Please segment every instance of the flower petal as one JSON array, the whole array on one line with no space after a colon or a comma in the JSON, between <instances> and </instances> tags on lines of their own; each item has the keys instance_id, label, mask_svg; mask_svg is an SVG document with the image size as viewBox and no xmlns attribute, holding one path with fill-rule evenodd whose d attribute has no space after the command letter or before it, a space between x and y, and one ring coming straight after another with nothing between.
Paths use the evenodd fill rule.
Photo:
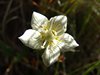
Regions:
<instances>
[{"instance_id":1,"label":"flower petal","mask_svg":"<svg viewBox=\"0 0 100 75\"><path fill-rule=\"evenodd\" d=\"M45 24L48 20L45 16L39 13L35 12L33 12L32 16L31 25L33 29L37 30L40 26Z\"/></svg>"},{"instance_id":2,"label":"flower petal","mask_svg":"<svg viewBox=\"0 0 100 75\"><path fill-rule=\"evenodd\" d=\"M72 36L66 33L65 33L61 39L62 39L64 43L64 47L61 49L63 49L62 52L71 51L75 51L74 48L80 45L78 44L77 43Z\"/></svg>"},{"instance_id":3,"label":"flower petal","mask_svg":"<svg viewBox=\"0 0 100 75\"><path fill-rule=\"evenodd\" d=\"M53 45L48 45L45 51L42 56L43 61L46 66L48 66L52 64L57 61L59 56L60 56L60 49L58 45L57 45L51 44Z\"/></svg>"},{"instance_id":4,"label":"flower petal","mask_svg":"<svg viewBox=\"0 0 100 75\"><path fill-rule=\"evenodd\" d=\"M24 44L29 47L33 49L41 49L42 43L41 36L39 32L31 29L27 29L29 30L26 30L24 34L18 38L22 41L23 45Z\"/></svg>"},{"instance_id":5,"label":"flower petal","mask_svg":"<svg viewBox=\"0 0 100 75\"><path fill-rule=\"evenodd\" d=\"M59 15L61 16L56 16L51 18L50 21L50 26L51 24L50 29L51 29L57 32L58 35L60 35L64 33L66 31L67 27L67 17L63 15Z\"/></svg>"}]
</instances>

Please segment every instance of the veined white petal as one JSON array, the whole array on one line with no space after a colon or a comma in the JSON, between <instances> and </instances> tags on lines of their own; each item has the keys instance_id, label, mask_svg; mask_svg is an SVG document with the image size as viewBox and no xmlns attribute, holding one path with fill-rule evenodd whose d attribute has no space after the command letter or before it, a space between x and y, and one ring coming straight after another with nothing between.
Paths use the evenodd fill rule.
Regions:
<instances>
[{"instance_id":1,"label":"veined white petal","mask_svg":"<svg viewBox=\"0 0 100 75\"><path fill-rule=\"evenodd\" d=\"M57 61L59 56L60 56L60 48L56 45L48 45L48 46L42 56L43 61L46 66L48 66L52 64Z\"/></svg>"},{"instance_id":2,"label":"veined white petal","mask_svg":"<svg viewBox=\"0 0 100 75\"><path fill-rule=\"evenodd\" d=\"M22 42L24 44L29 47L33 49L41 49L42 42L41 38L41 34L37 31L35 30L29 29L25 31L25 33L21 36L19 38Z\"/></svg>"},{"instance_id":3,"label":"veined white petal","mask_svg":"<svg viewBox=\"0 0 100 75\"><path fill-rule=\"evenodd\" d=\"M74 38L72 36L66 33L65 33L62 38L63 42L64 42L64 46L62 52L70 51L74 51L74 48L80 45L74 40Z\"/></svg>"},{"instance_id":4,"label":"veined white petal","mask_svg":"<svg viewBox=\"0 0 100 75\"><path fill-rule=\"evenodd\" d=\"M32 36L34 34L34 30L30 29L29 29L27 30L26 30L22 36L18 37L24 44L27 44L29 40Z\"/></svg>"},{"instance_id":5,"label":"veined white petal","mask_svg":"<svg viewBox=\"0 0 100 75\"><path fill-rule=\"evenodd\" d=\"M62 34L66 31L67 27L67 17L63 15L59 15L61 16L56 16L51 18L50 21L50 29L55 30L59 36L60 35Z\"/></svg>"},{"instance_id":6,"label":"veined white petal","mask_svg":"<svg viewBox=\"0 0 100 75\"><path fill-rule=\"evenodd\" d=\"M45 16L39 13L35 12L33 12L32 16L31 25L33 29L37 30L40 26L45 24L48 20Z\"/></svg>"}]
</instances>

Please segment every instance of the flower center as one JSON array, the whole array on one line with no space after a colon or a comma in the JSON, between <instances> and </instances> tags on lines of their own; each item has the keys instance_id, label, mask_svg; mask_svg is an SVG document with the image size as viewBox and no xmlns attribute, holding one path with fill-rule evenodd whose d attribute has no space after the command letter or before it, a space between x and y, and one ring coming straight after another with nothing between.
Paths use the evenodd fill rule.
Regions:
<instances>
[{"instance_id":1,"label":"flower center","mask_svg":"<svg viewBox=\"0 0 100 75\"><path fill-rule=\"evenodd\" d=\"M53 40L54 38L55 40L56 35L57 35L55 31L53 30L48 30L50 31L47 30L43 32L41 32L41 33L43 41L42 49L43 48L44 48L48 45L52 44Z\"/></svg>"},{"instance_id":2,"label":"flower center","mask_svg":"<svg viewBox=\"0 0 100 75\"><path fill-rule=\"evenodd\" d=\"M53 31L49 31L44 35L46 36L45 39L49 41L53 39L54 35L55 36Z\"/></svg>"}]
</instances>

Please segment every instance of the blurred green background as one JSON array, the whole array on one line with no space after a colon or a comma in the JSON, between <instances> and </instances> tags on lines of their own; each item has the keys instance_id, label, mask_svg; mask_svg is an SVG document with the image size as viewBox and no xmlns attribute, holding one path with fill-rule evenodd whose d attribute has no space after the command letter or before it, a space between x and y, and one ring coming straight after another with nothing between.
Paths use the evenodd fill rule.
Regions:
<instances>
[{"instance_id":1,"label":"blurred green background","mask_svg":"<svg viewBox=\"0 0 100 75\"><path fill-rule=\"evenodd\" d=\"M0 0L0 75L100 75L100 0ZM70 52L64 53L64 57L66 59L62 62L57 62L52 65L48 67L45 66L42 61L41 56L38 52L29 48L22 44L18 38L20 36L24 33L25 30L31 28L30 22L31 24L31 18L33 10L42 14L43 14L49 18L54 16L62 14L67 16L68 20L68 26L67 33L71 34L79 44L79 46L80 47L76 48L76 52Z\"/></svg>"}]
</instances>

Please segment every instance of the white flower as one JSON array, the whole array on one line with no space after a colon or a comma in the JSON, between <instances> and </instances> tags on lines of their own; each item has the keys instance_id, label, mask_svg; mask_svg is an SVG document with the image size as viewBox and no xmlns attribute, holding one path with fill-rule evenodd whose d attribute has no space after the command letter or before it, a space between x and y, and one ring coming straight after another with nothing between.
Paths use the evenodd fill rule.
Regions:
<instances>
[{"instance_id":1,"label":"white flower","mask_svg":"<svg viewBox=\"0 0 100 75\"><path fill-rule=\"evenodd\" d=\"M67 24L67 17L63 15L61 15L53 17L49 20L44 16L43 15L36 12L33 12L31 23L32 29L30 29L26 30L24 34L18 38L22 41L22 43L29 47L33 49L38 49L40 50L45 49L45 51L42 56L42 57L44 64L48 66L48 65L53 64L56 60L57 62L59 55L60 57L60 52L71 51L73 51L75 47L79 46L78 45L72 36L66 33L64 32L66 32Z\"/></svg>"}]
</instances>

